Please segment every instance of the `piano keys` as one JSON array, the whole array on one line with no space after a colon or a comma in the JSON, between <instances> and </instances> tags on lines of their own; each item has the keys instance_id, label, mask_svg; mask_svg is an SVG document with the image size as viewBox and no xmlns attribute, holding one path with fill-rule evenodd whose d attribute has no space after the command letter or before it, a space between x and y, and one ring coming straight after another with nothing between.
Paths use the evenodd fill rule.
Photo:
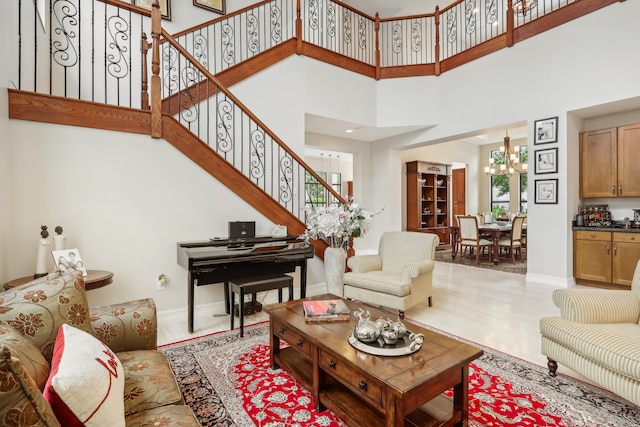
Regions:
<instances>
[{"instance_id":1,"label":"piano keys","mask_svg":"<svg viewBox=\"0 0 640 427\"><path fill-rule=\"evenodd\" d=\"M230 313L228 294L229 280L271 274L282 274L294 272L296 267L300 267L300 297L305 298L306 291L307 259L314 257L314 247L310 243L299 240L296 236L279 237L260 236L251 238L235 239L212 239L207 241L177 242L177 263L188 270L188 330L191 334L194 329L194 293L195 287L219 283L224 283L225 307L226 313Z\"/></svg>"}]
</instances>

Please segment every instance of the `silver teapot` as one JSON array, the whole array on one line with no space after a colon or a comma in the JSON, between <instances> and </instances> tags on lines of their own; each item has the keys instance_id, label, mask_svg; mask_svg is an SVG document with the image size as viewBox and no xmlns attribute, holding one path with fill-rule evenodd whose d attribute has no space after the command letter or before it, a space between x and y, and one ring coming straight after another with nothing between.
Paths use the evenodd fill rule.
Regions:
<instances>
[{"instance_id":1,"label":"silver teapot","mask_svg":"<svg viewBox=\"0 0 640 427\"><path fill-rule=\"evenodd\" d=\"M385 344L390 345L396 344L397 341L399 337L398 331L392 328L386 328L382 330L381 335L383 340Z\"/></svg>"},{"instance_id":2,"label":"silver teapot","mask_svg":"<svg viewBox=\"0 0 640 427\"><path fill-rule=\"evenodd\" d=\"M377 340L380 335L381 330L376 323L370 320L370 315L368 311L363 309L359 309L354 311L353 315L359 319L359 321L356 326L354 330L354 336L360 341L367 343L373 342Z\"/></svg>"},{"instance_id":3,"label":"silver teapot","mask_svg":"<svg viewBox=\"0 0 640 427\"><path fill-rule=\"evenodd\" d=\"M404 324L399 320L394 322L390 319L385 319L381 317L375 321L370 320L370 314L367 310L359 309L352 314L359 319L354 331L354 336L360 341L366 343L371 343L381 338L384 343L388 345L394 345L400 339L410 333Z\"/></svg>"}]
</instances>

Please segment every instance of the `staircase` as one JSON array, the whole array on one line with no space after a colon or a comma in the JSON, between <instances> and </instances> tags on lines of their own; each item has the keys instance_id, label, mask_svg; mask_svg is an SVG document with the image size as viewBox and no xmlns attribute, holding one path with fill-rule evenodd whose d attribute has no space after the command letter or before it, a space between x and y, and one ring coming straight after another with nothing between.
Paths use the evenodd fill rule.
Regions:
<instances>
[{"instance_id":1,"label":"staircase","mask_svg":"<svg viewBox=\"0 0 640 427\"><path fill-rule=\"evenodd\" d=\"M436 75L503 48L617 1L611 0L558 0L549 8L542 4L518 16L517 1L504 0L496 11L479 14L473 28L478 27L477 37L455 38L459 29L471 30L469 21L465 21L464 3L459 2L432 14L389 20L366 16L337 1L270 0L224 16L172 36L162 29L159 7L151 11L117 0L48 0L48 31L43 32L35 23L36 10L31 2L20 2L20 19L34 27L19 34L18 89L9 89L9 114L11 118L145 134L165 140L275 223L286 225L291 235L304 232L304 207L305 184L309 179L322 185L329 203L346 203L337 193L226 88L294 54L302 54L376 79L421 75ZM482 33L499 11L506 16L492 34ZM317 255L322 256L327 243L314 241Z\"/></svg>"}]
</instances>

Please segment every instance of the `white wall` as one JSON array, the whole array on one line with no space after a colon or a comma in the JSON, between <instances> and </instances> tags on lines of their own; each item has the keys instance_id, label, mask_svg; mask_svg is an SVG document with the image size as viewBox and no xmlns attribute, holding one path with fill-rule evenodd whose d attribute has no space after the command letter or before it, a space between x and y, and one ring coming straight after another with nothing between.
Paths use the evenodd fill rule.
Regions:
<instances>
[{"instance_id":1,"label":"white wall","mask_svg":"<svg viewBox=\"0 0 640 427\"><path fill-rule=\"evenodd\" d=\"M423 132L416 132L372 144L372 158L393 148L399 150L425 145L474 131L499 127L525 121L529 126L528 141L533 140L533 121L555 116L559 117L558 157L559 161L559 174L551 176L559 179L558 205L536 205L530 202L528 228L536 231L528 235L528 281L565 286L572 283L571 270L572 257L570 220L574 217L578 197L577 176L579 172L575 161L577 150L575 128L568 129L568 119L573 110L635 98L640 94L640 86L637 74L640 64L640 56L631 54L636 51L640 32L633 19L640 11L640 2L621 2L613 5L518 44L438 76L440 121L438 125ZM389 200L394 199L400 175L375 175L372 184L379 194L389 194ZM611 24L611 30L592 31ZM528 181L532 184L537 177L531 174ZM529 184L529 201L534 198ZM598 60L605 51L607 60ZM535 147L530 143L528 152L532 153ZM421 78L415 78L417 86Z\"/></svg>"},{"instance_id":2,"label":"white wall","mask_svg":"<svg viewBox=\"0 0 640 427\"><path fill-rule=\"evenodd\" d=\"M439 123L429 130L368 144L344 140L339 143L354 154L354 195L367 209L385 208L368 236L355 243L363 248L375 248L380 234L385 230L403 228L403 150L451 139L458 135L527 121L531 140L534 120L559 116L559 205L544 206L530 204L529 227L534 230L529 239L528 280L562 286L571 282L570 220L577 204L576 132L593 106L640 96L637 74L640 64L636 43L640 34L634 18L640 14L640 2L617 3L574 22L439 76L403 79L398 83L378 82L297 55L232 88L233 92L288 144L302 156L305 112L366 124L375 124L383 110L390 114L392 104L408 114L411 123ZM33 273L40 224L64 226L70 245L78 246L89 267L115 271L114 284L89 293L90 302L103 304L153 295L161 311L186 308L186 272L176 264L176 242L226 235L228 220L256 220L258 233L269 233L271 224L166 143L144 136L10 120L6 116L7 68L16 64L0 64L2 93L0 156L0 237L0 281ZM196 304L222 303L220 285L196 290ZM427 103L421 97L395 98L394 86L403 97L413 84L417 92L438 91ZM320 262L311 262L310 285L324 281ZM155 292L154 279L160 273L168 274L168 290ZM0 24L6 24L11 14L6 13ZM16 43L13 33L8 36L9 44ZM581 117L575 118L571 112L581 110ZM596 60L606 51L608 60Z\"/></svg>"},{"instance_id":3,"label":"white wall","mask_svg":"<svg viewBox=\"0 0 640 427\"><path fill-rule=\"evenodd\" d=\"M9 84L10 73L8 67L10 61L0 61L0 280L9 277L3 274L6 270L10 262L10 254L11 242L9 238L9 232L12 227L12 208L13 204L11 198L12 169L10 136L8 126L8 97L6 88ZM0 58L10 58L14 47L8 40L12 40L12 27L9 23L11 13L5 13L0 16Z\"/></svg>"},{"instance_id":4,"label":"white wall","mask_svg":"<svg viewBox=\"0 0 640 427\"><path fill-rule=\"evenodd\" d=\"M20 135L20 142L16 144L12 162L22 166L14 170L14 220L9 239L12 243L9 266L5 272L5 279L31 274L35 266L35 251L40 224L48 224L51 231L56 225L62 225L68 238L68 247L78 247L88 268L109 270L115 273L114 284L89 293L91 299L105 303L115 302L127 298L140 298L153 295L161 309L186 307L186 271L176 264L176 242L227 236L227 222L235 220L256 221L256 232L261 235L270 234L272 224L243 201L201 170L164 140L157 140L144 136L13 120L10 124L14 134ZM196 302L201 303L221 301L221 285L196 289ZM161 273L166 274L170 283L166 291L155 291L154 279Z\"/></svg>"}]
</instances>

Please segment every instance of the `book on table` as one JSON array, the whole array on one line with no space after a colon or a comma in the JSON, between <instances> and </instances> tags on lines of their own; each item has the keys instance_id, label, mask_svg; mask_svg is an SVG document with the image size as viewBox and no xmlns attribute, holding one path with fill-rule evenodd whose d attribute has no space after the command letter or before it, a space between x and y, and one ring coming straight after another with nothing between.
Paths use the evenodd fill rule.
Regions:
<instances>
[{"instance_id":1,"label":"book on table","mask_svg":"<svg viewBox=\"0 0 640 427\"><path fill-rule=\"evenodd\" d=\"M309 300L303 301L303 306L305 314L305 320L308 322L321 322L344 321L350 321L350 310L344 301L340 299L332 299L330 300Z\"/></svg>"}]
</instances>

